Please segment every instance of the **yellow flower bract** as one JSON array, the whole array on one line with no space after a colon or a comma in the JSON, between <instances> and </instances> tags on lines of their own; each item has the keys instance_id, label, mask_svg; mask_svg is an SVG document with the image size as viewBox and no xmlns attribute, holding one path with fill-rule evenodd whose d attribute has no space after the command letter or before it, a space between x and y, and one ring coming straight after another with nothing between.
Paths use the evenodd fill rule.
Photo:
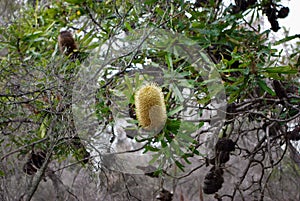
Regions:
<instances>
[{"instance_id":1,"label":"yellow flower bract","mask_svg":"<svg viewBox=\"0 0 300 201\"><path fill-rule=\"evenodd\" d=\"M149 84L145 86L144 86L137 91L135 95L136 114L140 125L145 129L148 130L153 130L162 129L165 124L167 118L166 111L166 107L164 101L164 97L161 88L154 84Z\"/></svg>"}]
</instances>

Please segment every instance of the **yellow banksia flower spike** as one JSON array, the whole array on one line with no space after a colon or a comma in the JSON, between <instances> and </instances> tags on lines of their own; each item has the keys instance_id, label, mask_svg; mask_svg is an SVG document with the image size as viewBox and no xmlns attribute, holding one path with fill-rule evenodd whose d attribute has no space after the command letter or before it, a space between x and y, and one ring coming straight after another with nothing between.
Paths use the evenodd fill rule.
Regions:
<instances>
[{"instance_id":1,"label":"yellow banksia flower spike","mask_svg":"<svg viewBox=\"0 0 300 201\"><path fill-rule=\"evenodd\" d=\"M135 97L136 115L139 123L145 130L152 131L158 131L158 132L164 127L167 118L166 109L164 98L161 88L159 87L155 84L148 84L142 87L136 92Z\"/></svg>"}]
</instances>

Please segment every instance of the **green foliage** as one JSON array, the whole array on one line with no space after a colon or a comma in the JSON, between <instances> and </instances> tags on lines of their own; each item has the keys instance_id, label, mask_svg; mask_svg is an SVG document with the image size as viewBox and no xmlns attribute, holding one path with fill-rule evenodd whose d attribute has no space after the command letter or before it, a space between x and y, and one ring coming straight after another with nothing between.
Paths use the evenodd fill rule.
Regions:
<instances>
[{"instance_id":1,"label":"green foliage","mask_svg":"<svg viewBox=\"0 0 300 201\"><path fill-rule=\"evenodd\" d=\"M221 76L226 93L228 103L239 103L251 99L255 90L259 91L257 98L269 95L274 98L278 95L270 84L271 79L281 80L288 83L298 76L299 70L294 59L284 64L279 63L282 53L273 47L298 37L298 35L286 37L278 41L270 42L269 37L270 31L261 31L259 27L255 30L251 25L259 20L259 4L244 13L231 14L229 8L223 8L215 12L218 5L208 5L199 9L187 1L155 1L149 0L142 2L120 1L68 0L66 1L54 1L48 6L39 5L35 7L25 6L9 24L0 28L0 49L8 51L7 55L1 58L1 73L0 77L1 101L0 109L1 113L0 122L0 127L16 146L28 145L40 139L54 137L57 141L54 151L57 158L64 158L72 151L71 146L67 139L70 135L69 124L72 120L66 115L71 113L67 105L71 103L70 93L76 74L80 69L80 61L71 61L59 54L57 40L60 30L67 28L75 33L75 38L79 45L79 51L85 54L84 58L88 58L89 54L111 38L122 33L127 34L139 29L148 28L160 28L184 35L189 38L193 39L193 43L200 45L214 62ZM136 137L136 141L146 143L144 153L149 152L154 153L151 164L159 160L160 168L169 163L174 163L183 171L185 164L190 162L187 158L202 154L197 150L200 142L192 134L203 126L204 122L200 121L195 123L184 122L180 117L184 109L183 104L185 100L182 90L188 88L196 90L194 97L202 108L209 105L212 97L221 90L216 88L212 93L208 91L207 84L215 80L201 80L201 74L174 49L173 54L155 49L149 49L137 52L129 52L126 56L118 58L101 72L101 79L96 96L95 114L101 125L114 125L111 97L120 96L126 99L122 108L134 103L134 93L150 76L131 70L136 68L137 64L144 64L145 59L151 59L150 65L162 71L164 79L175 80L171 84L163 86L168 115L168 120L163 130L156 135L144 138ZM298 112L289 107L280 115L281 121L296 116ZM24 117L26 130L19 129L13 120L19 117ZM159 45L163 46L168 44L171 49L175 41L169 38ZM299 97L293 97L289 103L293 105L299 104ZM298 88L295 92L299 94L299 82L292 85ZM251 17L248 23L244 23L246 15ZM293 52L295 58L299 50ZM42 146L51 146L49 142ZM118 71L114 76L111 71ZM269 110L266 106L262 112ZM201 117L202 110L198 110ZM133 77L129 72L134 72Z\"/></svg>"}]
</instances>

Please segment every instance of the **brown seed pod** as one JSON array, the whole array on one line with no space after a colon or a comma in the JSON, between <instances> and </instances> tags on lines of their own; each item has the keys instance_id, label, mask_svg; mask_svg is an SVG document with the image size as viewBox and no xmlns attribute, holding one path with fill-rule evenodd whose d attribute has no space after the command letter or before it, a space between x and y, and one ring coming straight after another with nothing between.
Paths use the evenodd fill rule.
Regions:
<instances>
[{"instance_id":1,"label":"brown seed pod","mask_svg":"<svg viewBox=\"0 0 300 201\"><path fill-rule=\"evenodd\" d=\"M274 89L276 94L280 99L287 98L287 94L281 82L277 80L274 80L273 83Z\"/></svg>"},{"instance_id":2,"label":"brown seed pod","mask_svg":"<svg viewBox=\"0 0 300 201\"><path fill-rule=\"evenodd\" d=\"M63 31L59 33L58 40L59 48L61 53L66 55L67 56L68 56L73 53L77 51L78 48L76 43L71 32L67 31Z\"/></svg>"},{"instance_id":3,"label":"brown seed pod","mask_svg":"<svg viewBox=\"0 0 300 201\"><path fill-rule=\"evenodd\" d=\"M226 138L222 138L220 139L219 139L215 146L217 152L221 151L230 152L235 150L235 142L234 142L230 139Z\"/></svg>"},{"instance_id":4,"label":"brown seed pod","mask_svg":"<svg viewBox=\"0 0 300 201\"><path fill-rule=\"evenodd\" d=\"M42 166L44 162L46 157L46 153L43 151L39 151L35 153L33 149L32 152L28 157L28 158L27 162L24 164L23 168L23 172L29 175L32 175L36 173L37 171L38 168L39 170Z\"/></svg>"},{"instance_id":5,"label":"brown seed pod","mask_svg":"<svg viewBox=\"0 0 300 201\"><path fill-rule=\"evenodd\" d=\"M172 201L173 194L169 191L165 189L162 189L160 192L158 197L157 198L158 200L165 201Z\"/></svg>"},{"instance_id":6,"label":"brown seed pod","mask_svg":"<svg viewBox=\"0 0 300 201\"><path fill-rule=\"evenodd\" d=\"M265 13L268 18L269 23L270 21L271 26L271 30L274 30L272 31L277 32L280 28L279 24L277 20L277 9L273 7L272 8L270 4L269 6L265 7L263 11L263 13Z\"/></svg>"},{"instance_id":7,"label":"brown seed pod","mask_svg":"<svg viewBox=\"0 0 300 201\"><path fill-rule=\"evenodd\" d=\"M289 12L289 8L287 7L282 7L278 12L277 17L280 18L286 18L288 16Z\"/></svg>"},{"instance_id":8,"label":"brown seed pod","mask_svg":"<svg viewBox=\"0 0 300 201\"><path fill-rule=\"evenodd\" d=\"M229 120L233 119L235 117L235 113L237 113L236 107L235 103L230 103L232 104L228 104L226 110L226 119Z\"/></svg>"},{"instance_id":9,"label":"brown seed pod","mask_svg":"<svg viewBox=\"0 0 300 201\"><path fill-rule=\"evenodd\" d=\"M271 20L270 22L271 26L271 30L274 30L272 31L277 32L280 28L279 24L277 20Z\"/></svg>"},{"instance_id":10,"label":"brown seed pod","mask_svg":"<svg viewBox=\"0 0 300 201\"><path fill-rule=\"evenodd\" d=\"M292 131L287 132L287 139L294 141L299 141L300 139L300 126L295 127Z\"/></svg>"},{"instance_id":11,"label":"brown seed pod","mask_svg":"<svg viewBox=\"0 0 300 201\"><path fill-rule=\"evenodd\" d=\"M268 121L266 122L262 125L262 129L263 129L265 133L267 131L267 127L269 127L269 136L276 136L280 133L281 127L281 125L277 122L276 122L272 124L272 123Z\"/></svg>"},{"instance_id":12,"label":"brown seed pod","mask_svg":"<svg viewBox=\"0 0 300 201\"><path fill-rule=\"evenodd\" d=\"M84 160L82 161L85 165L86 164L89 162L90 157L90 153L86 151L84 154Z\"/></svg>"},{"instance_id":13,"label":"brown seed pod","mask_svg":"<svg viewBox=\"0 0 300 201\"><path fill-rule=\"evenodd\" d=\"M212 194L216 192L223 187L222 186L222 185L224 181L223 176L223 170L214 166L206 175L204 179L203 192L206 194Z\"/></svg>"},{"instance_id":14,"label":"brown seed pod","mask_svg":"<svg viewBox=\"0 0 300 201\"><path fill-rule=\"evenodd\" d=\"M37 171L37 169L32 165L31 161L28 161L28 162L24 164L23 168L23 172L29 175L32 175L36 173Z\"/></svg>"},{"instance_id":15,"label":"brown seed pod","mask_svg":"<svg viewBox=\"0 0 300 201\"><path fill-rule=\"evenodd\" d=\"M31 156L30 161L35 167L39 169L43 164L45 160L46 156L45 152L41 151L40 151L36 153L32 153Z\"/></svg>"},{"instance_id":16,"label":"brown seed pod","mask_svg":"<svg viewBox=\"0 0 300 201\"><path fill-rule=\"evenodd\" d=\"M224 164L230 160L230 152L222 151L218 153L216 157L209 159L208 160L208 161L211 165Z\"/></svg>"},{"instance_id":17,"label":"brown seed pod","mask_svg":"<svg viewBox=\"0 0 300 201\"><path fill-rule=\"evenodd\" d=\"M230 159L230 152L224 151L222 151L218 156L218 160L220 164L223 164L229 161Z\"/></svg>"}]
</instances>

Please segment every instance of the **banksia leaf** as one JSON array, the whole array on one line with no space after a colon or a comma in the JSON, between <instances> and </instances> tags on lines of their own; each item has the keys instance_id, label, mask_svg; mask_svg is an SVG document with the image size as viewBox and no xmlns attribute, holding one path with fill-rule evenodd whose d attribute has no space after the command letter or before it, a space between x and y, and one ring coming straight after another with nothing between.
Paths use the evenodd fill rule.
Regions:
<instances>
[{"instance_id":1,"label":"banksia leaf","mask_svg":"<svg viewBox=\"0 0 300 201\"><path fill-rule=\"evenodd\" d=\"M155 130L156 131L160 131L164 126L166 122L167 117L166 112L166 107L164 101L164 97L161 88L160 88L154 84L149 84L145 86L144 86L137 91L135 95L136 114L139 124L146 130L151 131Z\"/></svg>"}]
</instances>

